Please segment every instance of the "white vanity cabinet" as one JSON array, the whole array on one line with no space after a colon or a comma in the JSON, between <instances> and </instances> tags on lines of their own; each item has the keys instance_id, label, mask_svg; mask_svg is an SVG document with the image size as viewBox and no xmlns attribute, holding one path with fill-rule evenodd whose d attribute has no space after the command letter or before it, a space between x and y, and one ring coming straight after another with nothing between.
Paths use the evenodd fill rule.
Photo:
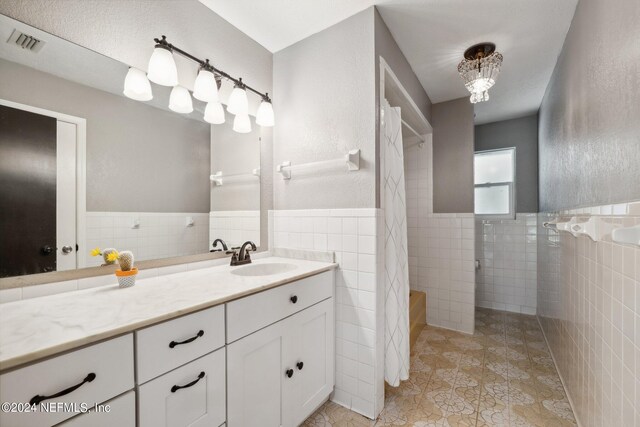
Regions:
<instances>
[{"instance_id":1,"label":"white vanity cabinet","mask_svg":"<svg viewBox=\"0 0 640 427\"><path fill-rule=\"evenodd\" d=\"M262 325L264 318L272 315L268 305L259 304L268 301L276 305L272 300L276 295L293 305L300 302L302 309L287 317L243 337L227 345L227 397L228 403L227 426L232 427L262 426L267 427L286 427L299 425L333 392L334 380L334 305L333 298L334 272L324 273L278 288L248 297L251 301L240 300L227 305L227 314L238 313L232 304L237 303L242 306L254 305L256 309L247 313L244 324L254 322L258 325ZM228 330L238 329L231 322L228 318ZM289 300L297 296L295 304ZM294 310L292 306L287 306L287 310Z\"/></svg>"},{"instance_id":2,"label":"white vanity cabinet","mask_svg":"<svg viewBox=\"0 0 640 427\"><path fill-rule=\"evenodd\" d=\"M300 425L334 390L334 271L330 270L136 330L130 333L58 355L0 374L0 393L3 402L28 402L32 400L68 404L109 406L109 410L79 411L67 408L38 413L0 412L0 426L5 427L41 427L57 425L68 427L135 427L179 426L236 427L294 427Z\"/></svg>"},{"instance_id":3,"label":"white vanity cabinet","mask_svg":"<svg viewBox=\"0 0 640 427\"><path fill-rule=\"evenodd\" d=\"M0 394L2 401L23 404L31 401L37 405L55 404L56 406L35 412L0 412L0 425L8 427L48 427L70 418L84 410L80 405L92 406L106 401L132 389L134 384L133 342L132 333L48 359L16 370L5 373L0 376ZM135 414L122 414L123 418L135 423Z\"/></svg>"},{"instance_id":4,"label":"white vanity cabinet","mask_svg":"<svg viewBox=\"0 0 640 427\"><path fill-rule=\"evenodd\" d=\"M226 415L225 386L225 349L220 349L187 364L140 386L138 392L139 427L178 426L189 426L193 427L206 426L218 426L225 422Z\"/></svg>"}]
</instances>

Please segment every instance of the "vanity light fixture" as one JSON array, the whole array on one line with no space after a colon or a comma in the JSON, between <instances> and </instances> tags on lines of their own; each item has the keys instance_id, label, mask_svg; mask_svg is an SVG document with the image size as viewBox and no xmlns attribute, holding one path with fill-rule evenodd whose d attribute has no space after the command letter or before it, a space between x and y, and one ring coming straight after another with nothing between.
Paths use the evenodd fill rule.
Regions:
<instances>
[{"instance_id":1,"label":"vanity light fixture","mask_svg":"<svg viewBox=\"0 0 640 427\"><path fill-rule=\"evenodd\" d=\"M219 102L218 90L220 81L219 76L217 79L210 67L208 60L206 60L206 65L201 67L195 81L193 95L193 97L201 101L209 103L214 102Z\"/></svg>"},{"instance_id":2,"label":"vanity light fixture","mask_svg":"<svg viewBox=\"0 0 640 427\"><path fill-rule=\"evenodd\" d=\"M240 133L248 133L252 131L250 118L248 114L236 114L233 124L233 131Z\"/></svg>"},{"instance_id":3,"label":"vanity light fixture","mask_svg":"<svg viewBox=\"0 0 640 427\"><path fill-rule=\"evenodd\" d=\"M148 101L153 98L151 86L146 74L141 70L131 67L128 72L125 80L123 93L130 98L139 101Z\"/></svg>"},{"instance_id":4,"label":"vanity light fixture","mask_svg":"<svg viewBox=\"0 0 640 427\"><path fill-rule=\"evenodd\" d=\"M229 113L237 115L239 114L243 115L248 113L248 100L246 92L245 86L242 82L241 77L237 83L236 83L228 101L227 110Z\"/></svg>"},{"instance_id":5,"label":"vanity light fixture","mask_svg":"<svg viewBox=\"0 0 640 427\"><path fill-rule=\"evenodd\" d=\"M494 43L481 43L470 47L464 53L464 58L459 64L457 68L459 73L463 80L466 88L471 93L470 102L475 104L489 100L488 90L494 85L500 70L503 59L503 55L495 51L496 47Z\"/></svg>"},{"instance_id":6,"label":"vanity light fixture","mask_svg":"<svg viewBox=\"0 0 640 427\"><path fill-rule=\"evenodd\" d=\"M274 126L274 114L270 98L269 98L267 93L263 99L258 109L256 116L256 124L261 126L270 127Z\"/></svg>"},{"instance_id":7,"label":"vanity light fixture","mask_svg":"<svg viewBox=\"0 0 640 427\"><path fill-rule=\"evenodd\" d=\"M225 121L225 114L223 106L220 102L209 102L206 107L204 113L204 120L209 123L214 124L223 124Z\"/></svg>"},{"instance_id":8,"label":"vanity light fixture","mask_svg":"<svg viewBox=\"0 0 640 427\"><path fill-rule=\"evenodd\" d=\"M176 86L178 83L178 78L176 65L173 57L171 45L166 41L166 37L162 35L162 39L155 39L156 43L155 47L149 62L148 71L148 76L149 80L157 84L165 86Z\"/></svg>"},{"instance_id":9,"label":"vanity light fixture","mask_svg":"<svg viewBox=\"0 0 640 427\"><path fill-rule=\"evenodd\" d=\"M172 111L183 114L187 114L193 112L193 105L192 101L191 96L188 90L182 86L176 85L172 90L170 96L170 100L169 107Z\"/></svg>"},{"instance_id":10,"label":"vanity light fixture","mask_svg":"<svg viewBox=\"0 0 640 427\"><path fill-rule=\"evenodd\" d=\"M155 47L149 62L149 67L147 75L149 81L166 86L173 86L170 98L169 108L176 112L185 114L193 112L193 105L190 92L184 87L178 84L177 68L173 57L174 53L197 63L200 67L195 81L193 94L194 98L207 103L204 114L204 120L212 124L220 124L225 122L225 115L218 93L223 78L233 82L234 88L229 98L227 111L235 115L233 128L236 132L245 133L251 132L251 120L248 114L248 102L247 93L251 92L261 97L262 101L257 112L256 123L261 126L274 126L274 116L272 104L268 94L260 92L244 83L241 78L235 78L210 64L208 58L204 61L169 43L164 35L160 39L155 38ZM150 84L148 92L144 87L143 95L139 95L140 89L135 90L126 90L130 87L142 87L144 83L137 71L130 71L131 76L131 83L128 74L125 80L125 95L136 100L151 100Z\"/></svg>"}]
</instances>

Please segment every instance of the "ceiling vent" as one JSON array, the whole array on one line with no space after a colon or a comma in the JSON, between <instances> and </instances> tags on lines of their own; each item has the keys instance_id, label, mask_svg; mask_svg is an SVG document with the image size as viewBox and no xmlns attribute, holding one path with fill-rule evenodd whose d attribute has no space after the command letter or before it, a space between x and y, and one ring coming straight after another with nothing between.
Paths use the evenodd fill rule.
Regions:
<instances>
[{"instance_id":1,"label":"ceiling vent","mask_svg":"<svg viewBox=\"0 0 640 427\"><path fill-rule=\"evenodd\" d=\"M28 50L35 53L39 52L42 48L44 46L45 42L34 37L30 35L23 33L15 28L7 41L10 44L20 48Z\"/></svg>"}]
</instances>

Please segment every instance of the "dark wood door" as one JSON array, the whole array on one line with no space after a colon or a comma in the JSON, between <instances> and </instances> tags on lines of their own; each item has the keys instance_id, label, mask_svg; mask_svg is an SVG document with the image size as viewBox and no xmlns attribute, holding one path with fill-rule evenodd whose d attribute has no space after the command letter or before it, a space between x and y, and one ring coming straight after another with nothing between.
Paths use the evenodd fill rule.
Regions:
<instances>
[{"instance_id":1,"label":"dark wood door","mask_svg":"<svg viewBox=\"0 0 640 427\"><path fill-rule=\"evenodd\" d=\"M56 271L56 161L57 119L0 105L0 277L6 277L52 271Z\"/></svg>"}]
</instances>

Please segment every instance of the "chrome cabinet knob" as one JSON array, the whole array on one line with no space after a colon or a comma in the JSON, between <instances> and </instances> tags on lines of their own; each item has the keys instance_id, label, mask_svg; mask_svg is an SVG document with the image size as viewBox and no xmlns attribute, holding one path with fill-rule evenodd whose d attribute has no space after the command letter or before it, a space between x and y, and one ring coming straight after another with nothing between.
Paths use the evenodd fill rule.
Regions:
<instances>
[{"instance_id":1,"label":"chrome cabinet knob","mask_svg":"<svg viewBox=\"0 0 640 427\"><path fill-rule=\"evenodd\" d=\"M71 253L73 250L72 246L68 245L64 246L63 246L61 250L65 254Z\"/></svg>"}]
</instances>

